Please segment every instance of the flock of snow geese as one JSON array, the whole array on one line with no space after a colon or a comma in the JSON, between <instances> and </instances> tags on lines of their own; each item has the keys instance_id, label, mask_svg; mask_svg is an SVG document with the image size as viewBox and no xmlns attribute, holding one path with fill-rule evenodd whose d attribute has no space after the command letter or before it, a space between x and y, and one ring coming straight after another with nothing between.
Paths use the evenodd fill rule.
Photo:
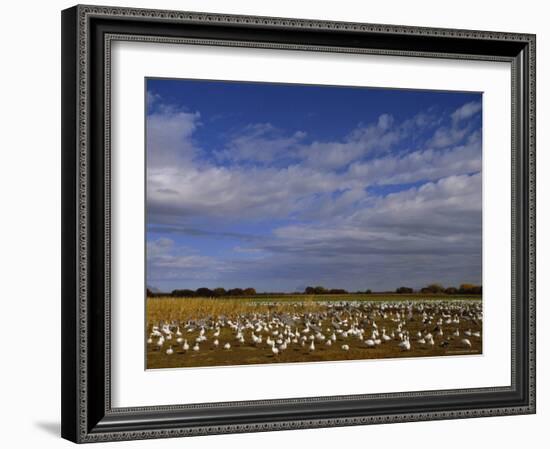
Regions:
<instances>
[{"instance_id":1,"label":"flock of snow geese","mask_svg":"<svg viewBox=\"0 0 550 449\"><path fill-rule=\"evenodd\" d=\"M452 346L455 352L459 351L468 352L474 343L481 343L482 310L481 301L463 300L442 301L429 300L373 302L324 302L320 312L299 312L302 303L294 303L295 312L276 312L278 303L269 303L274 311L266 313L251 312L228 316L214 316L178 321L150 323L146 334L148 351L173 357L190 355L212 350L229 351L250 347L276 359L291 348L300 350L300 354L308 354L327 349L346 352L359 348L372 349L393 346L393 351L408 352L412 349L423 349L438 348L440 353Z\"/></svg>"}]
</instances>

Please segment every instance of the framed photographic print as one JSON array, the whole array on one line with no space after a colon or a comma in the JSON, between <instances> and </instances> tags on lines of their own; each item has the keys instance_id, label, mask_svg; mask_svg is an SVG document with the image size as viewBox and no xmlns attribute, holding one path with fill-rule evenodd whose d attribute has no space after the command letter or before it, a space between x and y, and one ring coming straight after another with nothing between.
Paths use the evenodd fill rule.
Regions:
<instances>
[{"instance_id":1,"label":"framed photographic print","mask_svg":"<svg viewBox=\"0 0 550 449\"><path fill-rule=\"evenodd\" d=\"M76 6L62 12L62 185L63 189L62 370L62 436L74 442L87 442L535 413L535 39L534 35L90 6Z\"/></svg>"}]
</instances>

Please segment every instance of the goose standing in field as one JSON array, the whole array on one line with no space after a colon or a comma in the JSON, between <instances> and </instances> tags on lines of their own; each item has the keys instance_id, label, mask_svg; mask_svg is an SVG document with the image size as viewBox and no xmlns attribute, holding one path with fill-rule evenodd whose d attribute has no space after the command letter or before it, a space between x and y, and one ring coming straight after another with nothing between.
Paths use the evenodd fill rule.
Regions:
<instances>
[{"instance_id":1,"label":"goose standing in field","mask_svg":"<svg viewBox=\"0 0 550 449\"><path fill-rule=\"evenodd\" d=\"M219 340L217 339L216 338L213 342L213 346L216 348L218 348L219 344Z\"/></svg>"},{"instance_id":2,"label":"goose standing in field","mask_svg":"<svg viewBox=\"0 0 550 449\"><path fill-rule=\"evenodd\" d=\"M370 339L365 340L365 345L370 348L372 348L376 346L375 341L373 339L369 338Z\"/></svg>"},{"instance_id":3,"label":"goose standing in field","mask_svg":"<svg viewBox=\"0 0 550 449\"><path fill-rule=\"evenodd\" d=\"M429 346L433 347L435 344L435 342L433 336L430 334L429 333L426 337L426 344Z\"/></svg>"},{"instance_id":4,"label":"goose standing in field","mask_svg":"<svg viewBox=\"0 0 550 449\"><path fill-rule=\"evenodd\" d=\"M256 346L262 343L262 336L256 336L253 331L252 336L252 340L254 345Z\"/></svg>"},{"instance_id":5,"label":"goose standing in field","mask_svg":"<svg viewBox=\"0 0 550 449\"><path fill-rule=\"evenodd\" d=\"M197 341L193 347L193 351L198 352L200 349L199 343Z\"/></svg>"},{"instance_id":6,"label":"goose standing in field","mask_svg":"<svg viewBox=\"0 0 550 449\"><path fill-rule=\"evenodd\" d=\"M173 350L171 344L167 350L166 349L166 354L168 355L172 355L174 351Z\"/></svg>"},{"instance_id":7,"label":"goose standing in field","mask_svg":"<svg viewBox=\"0 0 550 449\"><path fill-rule=\"evenodd\" d=\"M314 340L311 340L311 343L309 347L309 351L311 352L315 351L315 349Z\"/></svg>"},{"instance_id":8,"label":"goose standing in field","mask_svg":"<svg viewBox=\"0 0 550 449\"><path fill-rule=\"evenodd\" d=\"M147 344L149 344L149 345L153 343L153 341L152 337L149 337L147 340Z\"/></svg>"},{"instance_id":9,"label":"goose standing in field","mask_svg":"<svg viewBox=\"0 0 550 449\"><path fill-rule=\"evenodd\" d=\"M229 350L231 347L231 345L228 341L225 345L224 343L224 349Z\"/></svg>"},{"instance_id":10,"label":"goose standing in field","mask_svg":"<svg viewBox=\"0 0 550 449\"><path fill-rule=\"evenodd\" d=\"M410 341L408 336L405 336L403 340L403 341L400 342L398 346L403 351L408 351L412 348L411 347Z\"/></svg>"},{"instance_id":11,"label":"goose standing in field","mask_svg":"<svg viewBox=\"0 0 550 449\"><path fill-rule=\"evenodd\" d=\"M160 350L164 344L164 338L162 335L158 340L156 344L159 349Z\"/></svg>"},{"instance_id":12,"label":"goose standing in field","mask_svg":"<svg viewBox=\"0 0 550 449\"><path fill-rule=\"evenodd\" d=\"M349 351L349 345L345 344L341 346L342 350L347 351Z\"/></svg>"},{"instance_id":13,"label":"goose standing in field","mask_svg":"<svg viewBox=\"0 0 550 449\"><path fill-rule=\"evenodd\" d=\"M332 341L329 339L327 339L327 341L325 343L326 346L329 347L332 345Z\"/></svg>"},{"instance_id":14,"label":"goose standing in field","mask_svg":"<svg viewBox=\"0 0 550 449\"><path fill-rule=\"evenodd\" d=\"M278 356L279 354L279 349L277 347L273 346L272 346L271 350L274 356Z\"/></svg>"},{"instance_id":15,"label":"goose standing in field","mask_svg":"<svg viewBox=\"0 0 550 449\"><path fill-rule=\"evenodd\" d=\"M182 346L183 351L187 352L188 351L190 346L189 345L186 339L185 339Z\"/></svg>"}]
</instances>

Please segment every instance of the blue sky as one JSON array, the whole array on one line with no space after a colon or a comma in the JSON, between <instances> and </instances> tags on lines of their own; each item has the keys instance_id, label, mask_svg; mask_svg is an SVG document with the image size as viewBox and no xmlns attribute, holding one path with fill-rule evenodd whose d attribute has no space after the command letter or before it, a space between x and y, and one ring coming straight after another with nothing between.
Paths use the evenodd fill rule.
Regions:
<instances>
[{"instance_id":1,"label":"blue sky","mask_svg":"<svg viewBox=\"0 0 550 449\"><path fill-rule=\"evenodd\" d=\"M147 284L159 289L213 287L253 287L260 291L295 291L311 285L358 290L383 290L405 285L417 288L432 282L456 285L465 282L481 283L481 93L473 93L211 81L147 79L146 83L147 119Z\"/></svg>"}]
</instances>

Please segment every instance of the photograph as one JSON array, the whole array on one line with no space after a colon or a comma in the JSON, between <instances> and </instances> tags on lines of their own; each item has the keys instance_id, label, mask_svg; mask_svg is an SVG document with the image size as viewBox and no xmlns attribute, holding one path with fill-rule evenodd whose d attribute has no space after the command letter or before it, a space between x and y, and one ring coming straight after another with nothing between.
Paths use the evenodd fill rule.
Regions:
<instances>
[{"instance_id":1,"label":"photograph","mask_svg":"<svg viewBox=\"0 0 550 449\"><path fill-rule=\"evenodd\" d=\"M29 199L17 202L18 211L32 210L34 219L12 214L4 222L26 230L22 238L4 232L17 254L11 265L25 267L23 277L8 281L20 312L5 314L17 340L24 330L47 328L56 334L61 356L12 343L10 362L45 404L59 391L61 406L39 423L35 441L43 445L44 431L58 421L60 437L75 443L157 440L154 444L182 444L172 438L205 436L204 441L257 445L257 437L234 434L264 432L268 446L337 445L346 439L367 440L373 445L425 445L427 433L450 448L478 444L518 447L542 430L537 389L537 316L544 316L544 301L537 305L537 193L537 126L537 82L538 49L549 33L542 17L529 5L495 15L492 6L463 4L437 18L440 5L431 0L425 5L398 0L400 7L374 3L367 8L338 2L323 11L298 2L244 5L191 1L184 4L61 5L54 20L42 11L32 23L42 35L16 54L49 55L49 49L58 48L60 68L36 78L36 57L12 73L21 83L5 83L14 99L38 82L47 98L36 103L36 116L48 118L29 125L27 102L5 110L24 119L6 148L28 147L40 157L39 172L57 185L56 238L41 239L51 246L31 281L45 291L60 292L60 308L39 299L36 325L27 325L29 304L19 291L29 284L29 259L20 242L36 241L36 207L51 209L42 188L29 183ZM15 389L9 423L41 418L40 404L30 408ZM60 143L60 158L43 151L48 132ZM50 383L29 378L51 362ZM11 170L10 193L22 187L21 170ZM6 151L20 158L28 166L29 151ZM14 426L14 442L31 432ZM62 264L51 263L56 249Z\"/></svg>"},{"instance_id":2,"label":"photograph","mask_svg":"<svg viewBox=\"0 0 550 449\"><path fill-rule=\"evenodd\" d=\"M482 252L483 175L483 92L404 89L383 87L298 84L152 77L144 79L145 125L145 296L144 339L146 369L185 368L376 359L482 355L483 351Z\"/></svg>"}]
</instances>

